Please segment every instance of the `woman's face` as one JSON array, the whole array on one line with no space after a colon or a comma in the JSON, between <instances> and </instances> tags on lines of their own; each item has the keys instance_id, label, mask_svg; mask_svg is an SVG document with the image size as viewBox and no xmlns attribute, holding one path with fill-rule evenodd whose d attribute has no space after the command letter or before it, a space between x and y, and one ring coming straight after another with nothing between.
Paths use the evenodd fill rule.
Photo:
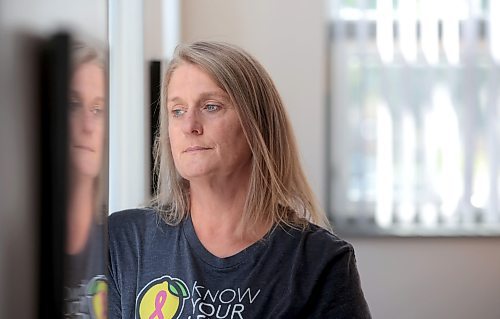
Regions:
<instances>
[{"instance_id":1,"label":"woman's face","mask_svg":"<svg viewBox=\"0 0 500 319\"><path fill-rule=\"evenodd\" d=\"M231 104L229 97L211 78L208 74L195 65L183 63L173 73L167 88L167 94L168 128L172 154L176 168L181 176L190 181L202 178L219 178L234 177L244 179L249 177L251 162L251 152L244 134L235 106Z\"/></svg>"},{"instance_id":2,"label":"woman's face","mask_svg":"<svg viewBox=\"0 0 500 319\"><path fill-rule=\"evenodd\" d=\"M105 78L104 71L98 65L91 63L85 63L80 65L75 68L71 84L70 101L70 155L72 168L75 174L90 177L97 177L101 167L105 129L105 121L106 117L105 113L106 103Z\"/></svg>"}]
</instances>

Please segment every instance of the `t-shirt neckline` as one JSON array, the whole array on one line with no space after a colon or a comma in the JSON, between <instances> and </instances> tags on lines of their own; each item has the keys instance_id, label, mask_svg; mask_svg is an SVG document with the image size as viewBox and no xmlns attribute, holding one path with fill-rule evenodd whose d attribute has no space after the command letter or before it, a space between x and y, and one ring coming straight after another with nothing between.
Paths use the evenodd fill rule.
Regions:
<instances>
[{"instance_id":1,"label":"t-shirt neckline","mask_svg":"<svg viewBox=\"0 0 500 319\"><path fill-rule=\"evenodd\" d=\"M270 238L274 232L272 228L263 238L237 253L231 256L222 258L214 255L203 246L196 233L191 217L189 215L182 223L182 227L184 235L189 244L197 256L203 260L204 262L212 267L220 269L235 268L241 264L253 260L258 257L259 253L263 251L266 247Z\"/></svg>"}]
</instances>

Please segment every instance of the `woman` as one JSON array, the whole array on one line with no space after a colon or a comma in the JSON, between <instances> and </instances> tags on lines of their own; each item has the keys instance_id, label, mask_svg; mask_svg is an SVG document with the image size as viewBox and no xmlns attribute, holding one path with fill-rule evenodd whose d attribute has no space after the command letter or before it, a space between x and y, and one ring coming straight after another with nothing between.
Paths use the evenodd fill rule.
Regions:
<instances>
[{"instance_id":1,"label":"woman","mask_svg":"<svg viewBox=\"0 0 500 319\"><path fill-rule=\"evenodd\" d=\"M199 42L178 47L165 73L163 86L164 92L157 155L158 163L158 193L152 209L130 210L111 215L109 220L110 270L110 318L369 318L370 314L361 289L352 247L329 232L327 219L317 206L299 163L297 148L282 101L270 77L255 59L237 47L219 42Z\"/></svg>"}]
</instances>

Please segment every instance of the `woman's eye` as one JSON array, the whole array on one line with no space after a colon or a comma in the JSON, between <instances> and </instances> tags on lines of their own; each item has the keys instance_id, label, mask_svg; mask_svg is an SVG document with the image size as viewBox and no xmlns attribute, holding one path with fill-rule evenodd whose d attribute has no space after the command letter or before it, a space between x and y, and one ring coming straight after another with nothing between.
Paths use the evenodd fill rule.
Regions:
<instances>
[{"instance_id":1,"label":"woman's eye","mask_svg":"<svg viewBox=\"0 0 500 319\"><path fill-rule=\"evenodd\" d=\"M69 104L71 109L73 109L73 110L81 106L81 104L79 100L75 99L70 99Z\"/></svg>"},{"instance_id":2,"label":"woman's eye","mask_svg":"<svg viewBox=\"0 0 500 319\"><path fill-rule=\"evenodd\" d=\"M173 109L171 112L174 118L175 117L179 117L184 114L184 110L180 109Z\"/></svg>"},{"instance_id":3,"label":"woman's eye","mask_svg":"<svg viewBox=\"0 0 500 319\"><path fill-rule=\"evenodd\" d=\"M215 104L207 104L205 107L205 109L209 112L215 112L219 110L220 108L220 106Z\"/></svg>"},{"instance_id":4,"label":"woman's eye","mask_svg":"<svg viewBox=\"0 0 500 319\"><path fill-rule=\"evenodd\" d=\"M96 106L91 109L91 113L94 115L98 115L102 113L102 109L100 107Z\"/></svg>"}]
</instances>

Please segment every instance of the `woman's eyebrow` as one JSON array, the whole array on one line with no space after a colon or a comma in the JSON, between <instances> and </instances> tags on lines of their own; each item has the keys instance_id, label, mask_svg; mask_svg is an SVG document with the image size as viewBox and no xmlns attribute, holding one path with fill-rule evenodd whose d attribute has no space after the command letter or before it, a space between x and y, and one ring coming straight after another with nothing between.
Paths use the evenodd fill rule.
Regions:
<instances>
[{"instance_id":1,"label":"woman's eyebrow","mask_svg":"<svg viewBox=\"0 0 500 319\"><path fill-rule=\"evenodd\" d=\"M176 102L181 101L181 98L176 96L172 97L169 97L167 100L167 102Z\"/></svg>"},{"instance_id":2,"label":"woman's eyebrow","mask_svg":"<svg viewBox=\"0 0 500 319\"><path fill-rule=\"evenodd\" d=\"M205 99L215 98L216 99L220 99L224 101L222 102L226 102L229 101L229 97L226 92L220 91L208 91L200 94L198 98L198 102ZM170 97L167 99L167 103L175 102L179 102L183 101L183 99L177 96L172 96L174 97Z\"/></svg>"},{"instance_id":3,"label":"woman's eyebrow","mask_svg":"<svg viewBox=\"0 0 500 319\"><path fill-rule=\"evenodd\" d=\"M225 92L219 91L208 91L210 92L205 92L201 94L200 95L200 99L214 98L221 99L225 101L226 101L230 98L228 96Z\"/></svg>"},{"instance_id":4,"label":"woman's eyebrow","mask_svg":"<svg viewBox=\"0 0 500 319\"><path fill-rule=\"evenodd\" d=\"M93 102L103 103L104 105L105 99L104 97L97 97L93 99Z\"/></svg>"}]
</instances>

